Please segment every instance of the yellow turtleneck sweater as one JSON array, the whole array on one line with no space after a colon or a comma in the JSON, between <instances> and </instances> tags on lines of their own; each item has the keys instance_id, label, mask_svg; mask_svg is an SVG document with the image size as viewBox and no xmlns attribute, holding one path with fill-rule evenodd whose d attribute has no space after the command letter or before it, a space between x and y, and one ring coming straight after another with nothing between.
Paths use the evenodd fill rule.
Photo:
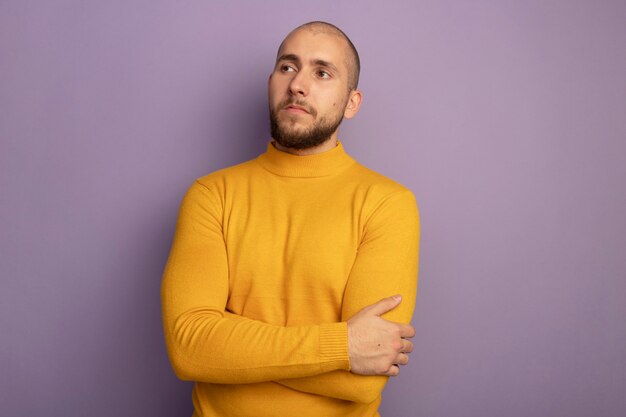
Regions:
<instances>
[{"instance_id":1,"label":"yellow turtleneck sweater","mask_svg":"<svg viewBox=\"0 0 626 417\"><path fill-rule=\"evenodd\" d=\"M265 153L253 160L212 173L195 181L186 193L180 208L176 232L162 282L162 302L165 338L173 368L181 379L196 381L193 394L194 416L245 417L349 417L376 417L387 377L350 374L346 321L363 307L395 294L403 295L402 304L382 317L395 321L409 323L414 308L417 280L419 221L415 200L410 190L358 163L345 152L341 142L331 150L316 155L298 156L279 151L270 142Z\"/></svg>"}]
</instances>

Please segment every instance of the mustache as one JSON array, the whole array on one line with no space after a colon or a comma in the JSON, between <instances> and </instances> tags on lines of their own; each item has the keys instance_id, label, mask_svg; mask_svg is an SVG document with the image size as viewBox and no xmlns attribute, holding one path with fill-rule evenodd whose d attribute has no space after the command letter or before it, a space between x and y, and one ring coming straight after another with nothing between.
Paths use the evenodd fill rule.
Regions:
<instances>
[{"instance_id":1,"label":"mustache","mask_svg":"<svg viewBox=\"0 0 626 417\"><path fill-rule=\"evenodd\" d=\"M290 105L293 105L301 107L307 111L310 114L315 117L317 113L316 110L309 105L305 101L301 100L287 99L285 100L279 104L278 109L282 109Z\"/></svg>"}]
</instances>

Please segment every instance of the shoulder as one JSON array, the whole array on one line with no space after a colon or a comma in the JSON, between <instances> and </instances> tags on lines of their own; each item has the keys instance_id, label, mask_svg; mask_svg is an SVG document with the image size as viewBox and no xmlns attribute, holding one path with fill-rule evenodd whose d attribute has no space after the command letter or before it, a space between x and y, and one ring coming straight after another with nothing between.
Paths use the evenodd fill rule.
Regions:
<instances>
[{"instance_id":1,"label":"shoulder","mask_svg":"<svg viewBox=\"0 0 626 417\"><path fill-rule=\"evenodd\" d=\"M350 171L350 181L354 181L354 186L370 205L377 206L389 199L399 200L407 200L412 201L415 205L415 198L412 190L399 182L369 168L357 162Z\"/></svg>"},{"instance_id":2,"label":"shoulder","mask_svg":"<svg viewBox=\"0 0 626 417\"><path fill-rule=\"evenodd\" d=\"M217 170L195 179L194 183L216 191L224 189L227 183L244 181L252 175L256 169L258 171L258 165L256 158L238 164Z\"/></svg>"},{"instance_id":3,"label":"shoulder","mask_svg":"<svg viewBox=\"0 0 626 417\"><path fill-rule=\"evenodd\" d=\"M353 168L353 172L350 180L355 182L354 204L358 206L359 220L361 227L361 243L365 243L384 236L391 236L395 239L402 239L406 242L413 242L419 231L419 212L416 200L412 190L399 182L358 163Z\"/></svg>"},{"instance_id":4,"label":"shoulder","mask_svg":"<svg viewBox=\"0 0 626 417\"><path fill-rule=\"evenodd\" d=\"M198 205L202 206L211 205L224 207L226 190L234 183L239 183L244 182L253 175L257 165L254 159L247 161L231 166L220 169L194 179L188 187L183 198L183 205Z\"/></svg>"}]
</instances>

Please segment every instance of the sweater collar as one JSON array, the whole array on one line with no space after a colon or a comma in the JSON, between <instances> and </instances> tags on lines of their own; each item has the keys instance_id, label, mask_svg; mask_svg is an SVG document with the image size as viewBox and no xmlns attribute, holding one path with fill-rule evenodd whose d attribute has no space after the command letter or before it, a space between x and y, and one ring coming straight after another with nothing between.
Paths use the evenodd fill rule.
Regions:
<instances>
[{"instance_id":1,"label":"sweater collar","mask_svg":"<svg viewBox=\"0 0 626 417\"><path fill-rule=\"evenodd\" d=\"M267 151L259 156L257 160L265 169L277 175L287 177L322 177L337 174L356 162L356 161L345 152L343 145L339 140L337 146L330 150L321 153L309 155L295 155L278 150L273 144L271 140L267 146Z\"/></svg>"}]
</instances>

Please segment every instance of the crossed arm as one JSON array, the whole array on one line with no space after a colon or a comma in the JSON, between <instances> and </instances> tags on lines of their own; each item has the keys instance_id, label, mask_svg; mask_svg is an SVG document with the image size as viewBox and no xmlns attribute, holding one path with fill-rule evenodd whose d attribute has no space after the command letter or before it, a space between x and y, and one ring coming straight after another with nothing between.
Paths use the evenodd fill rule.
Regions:
<instances>
[{"instance_id":1,"label":"crossed arm","mask_svg":"<svg viewBox=\"0 0 626 417\"><path fill-rule=\"evenodd\" d=\"M417 279L417 256L419 233L418 214L412 194L408 191L395 194L384 201L370 217L355 263L350 274L344 296L341 322L316 325L283 327L271 325L227 312L225 306L228 299L228 265L218 212L211 210L211 191L196 183L187 193L180 210L176 234L164 276L162 287L163 318L168 351L175 371L181 379L229 384L272 381L301 391L358 402L371 402L380 394L388 377L379 375L365 376L350 372L351 361L355 362L348 349L349 320L365 307L388 295L402 294L403 302L384 316L386 320L408 323L412 315ZM272 353L258 356L259 351Z\"/></svg>"},{"instance_id":2,"label":"crossed arm","mask_svg":"<svg viewBox=\"0 0 626 417\"><path fill-rule=\"evenodd\" d=\"M414 309L417 284L417 267L419 243L419 218L413 195L407 192L403 194L396 194L385 201L371 217L366 227L366 232L350 275L344 296L341 321L347 321L349 327L356 314L363 314L362 309L377 303L376 307L386 310L387 306L394 306L393 301L387 300L378 301L383 297L397 294L402 295L402 301L399 305L383 315L384 319L399 323L409 323ZM311 377L276 381L297 390L356 402L369 403L375 400L381 393L387 381L388 377L379 373L397 375L397 368L389 373L382 369L378 370L379 375L366 375L339 370ZM351 363L355 361L351 354Z\"/></svg>"}]
</instances>

